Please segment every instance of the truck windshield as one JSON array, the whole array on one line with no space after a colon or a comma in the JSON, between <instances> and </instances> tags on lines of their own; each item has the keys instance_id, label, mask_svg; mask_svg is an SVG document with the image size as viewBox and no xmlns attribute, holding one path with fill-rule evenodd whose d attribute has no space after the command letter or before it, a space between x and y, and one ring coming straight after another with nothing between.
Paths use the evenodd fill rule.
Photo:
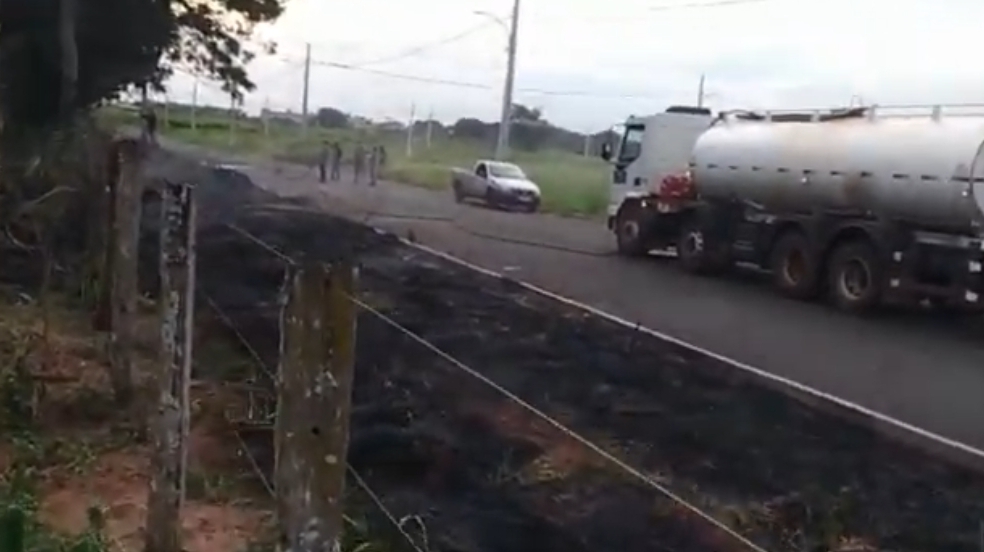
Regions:
<instances>
[{"instance_id":1,"label":"truck windshield","mask_svg":"<svg viewBox=\"0 0 984 552\"><path fill-rule=\"evenodd\" d=\"M504 178L525 179L526 177L523 171L516 165L500 163L496 163L492 164L489 164L491 175L494 177Z\"/></svg>"},{"instance_id":2,"label":"truck windshield","mask_svg":"<svg viewBox=\"0 0 984 552\"><path fill-rule=\"evenodd\" d=\"M618 160L619 164L628 164L634 161L641 155L642 147L642 142L645 131L644 125L631 125L626 128L619 151Z\"/></svg>"}]
</instances>

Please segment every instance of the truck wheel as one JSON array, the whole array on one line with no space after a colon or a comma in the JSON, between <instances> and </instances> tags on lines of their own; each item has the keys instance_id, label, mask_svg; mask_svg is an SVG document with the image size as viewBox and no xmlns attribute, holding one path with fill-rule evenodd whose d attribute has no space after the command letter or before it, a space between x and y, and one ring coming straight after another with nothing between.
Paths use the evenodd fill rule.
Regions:
<instances>
[{"instance_id":1,"label":"truck wheel","mask_svg":"<svg viewBox=\"0 0 984 552\"><path fill-rule=\"evenodd\" d=\"M780 293L788 297L801 300L814 299L819 293L819 287L820 277L815 256L811 254L811 249L808 239L802 234L798 232L790 232L780 237L772 249L770 256L770 268L774 286Z\"/></svg>"},{"instance_id":2,"label":"truck wheel","mask_svg":"<svg viewBox=\"0 0 984 552\"><path fill-rule=\"evenodd\" d=\"M645 208L637 202L625 203L618 211L614 223L618 253L624 256L633 257L638 257L646 255L649 249L646 237L648 222L648 216Z\"/></svg>"},{"instance_id":3,"label":"truck wheel","mask_svg":"<svg viewBox=\"0 0 984 552\"><path fill-rule=\"evenodd\" d=\"M831 299L835 306L844 311L859 313L872 310L879 302L882 294L883 267L873 246L863 241L852 241L837 247L831 255L828 267L828 274Z\"/></svg>"},{"instance_id":4,"label":"truck wheel","mask_svg":"<svg viewBox=\"0 0 984 552\"><path fill-rule=\"evenodd\" d=\"M727 245L718 243L708 239L707 235L699 221L691 220L683 224L676 246L678 261L686 272L704 275L718 274L727 270L731 265L731 258L727 249Z\"/></svg>"}]
</instances>

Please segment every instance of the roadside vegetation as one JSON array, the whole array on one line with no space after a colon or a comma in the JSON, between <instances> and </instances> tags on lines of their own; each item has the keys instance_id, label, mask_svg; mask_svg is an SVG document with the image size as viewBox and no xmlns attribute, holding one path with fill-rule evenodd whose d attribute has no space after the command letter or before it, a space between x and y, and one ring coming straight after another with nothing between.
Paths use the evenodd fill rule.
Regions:
<instances>
[{"instance_id":1,"label":"roadside vegetation","mask_svg":"<svg viewBox=\"0 0 984 552\"><path fill-rule=\"evenodd\" d=\"M102 347L106 337L92 330L83 304L60 295L36 300L23 292L0 297L0 475L0 550L7 552L100 552L142 550L151 452L133 410L116 408ZM225 550L244 551L265 541L272 525L271 501L258 492L229 438L222 414L231 399L220 384L202 384L194 390L196 408L193 413L187 505L182 516L187 551ZM154 305L144 305L141 341L148 345L136 358L138 371L146 376L157 362L153 353ZM231 358L213 356L209 362L228 365Z\"/></svg>"},{"instance_id":2,"label":"roadside vegetation","mask_svg":"<svg viewBox=\"0 0 984 552\"><path fill-rule=\"evenodd\" d=\"M115 409L103 349L106 337L92 330L84 305L70 297L54 296L42 301L5 287L0 294L0 549L4 552L125 552L142 550L152 450L135 420L137 412ZM184 548L189 552L271 552L275 550L274 503L244 455L229 423L228 413L246 409L234 384L251 362L220 334L212 334L199 348L195 364L208 367L192 389L193 404L186 503L182 517ZM361 514L369 507L353 494L342 552L385 552L387 547L373 539ZM144 303L141 328L143 351L136 359L139 372L146 374L154 367L155 305Z\"/></svg>"},{"instance_id":3,"label":"roadside vegetation","mask_svg":"<svg viewBox=\"0 0 984 552\"><path fill-rule=\"evenodd\" d=\"M312 126L305 137L299 125L273 121L266 128L259 118L240 118L231 129L229 116L221 109L200 107L192 129L190 112L183 106L169 107L166 118L162 116L161 129L162 135L173 140L246 159L267 160L314 165L321 140L339 141L348 155L357 141L385 145L389 159L382 175L387 180L439 191L449 191L449 170L451 166L471 167L477 159L491 156L490 146L477 140L440 135L432 137L429 147L424 132L416 132L408 157L406 131L388 131L377 128L361 129L328 129ZM554 148L527 151L517 148L510 159L520 165L541 188L543 196L542 209L547 212L571 216L599 216L604 214L608 200L609 167L597 157L580 155ZM118 106L103 109L103 119L118 124L139 125L136 113Z\"/></svg>"},{"instance_id":4,"label":"roadside vegetation","mask_svg":"<svg viewBox=\"0 0 984 552\"><path fill-rule=\"evenodd\" d=\"M0 224L0 552L137 552L145 549L151 451L147 436L146 381L160 360L158 315L153 301L142 302L130 385L110 385L107 323L97 307L105 297L110 231L107 194L111 182L122 181L120 165L134 153L131 142L114 140L112 133L124 119L103 116L100 106L118 99L123 92L162 90L165 79L175 71L192 72L219 85L236 98L253 89L245 65L263 47L251 39L255 25L273 21L282 13L287 0L217 0L213 2L152 2L76 0L11 0L0 3ZM241 399L222 378L193 381L186 502L181 512L182 551L258 552L274 550L272 499L240 455L227 415ZM382 550L370 542L364 525L355 522L364 510L356 504L350 509L343 550L365 552ZM196 360L223 374L242 360L229 350L215 352L202 347Z\"/></svg>"}]
</instances>

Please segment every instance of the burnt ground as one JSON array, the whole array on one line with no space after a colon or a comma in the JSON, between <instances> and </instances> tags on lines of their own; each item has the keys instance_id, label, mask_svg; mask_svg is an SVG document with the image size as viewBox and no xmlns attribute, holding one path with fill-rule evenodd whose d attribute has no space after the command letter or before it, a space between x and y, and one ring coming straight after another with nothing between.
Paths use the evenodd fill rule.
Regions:
<instances>
[{"instance_id":1,"label":"burnt ground","mask_svg":"<svg viewBox=\"0 0 984 552\"><path fill-rule=\"evenodd\" d=\"M291 256L327 260L355 251L361 262L361 288L365 299L404 326L696 502L770 550L825 549L860 540L883 550L977 550L984 511L984 479L807 407L776 392L720 376L727 369L716 360L564 307L508 283L423 254L362 226L325 215L290 211L240 216L239 226ZM657 493L633 483L490 390L365 312L360 318L351 462L384 494L398 516L419 514L427 523L432 546L439 550L611 550L719 550L729 545L724 537L657 499ZM200 235L199 286L234 317L272 367L277 347L275 299L283 275L280 261L227 228L216 226Z\"/></svg>"},{"instance_id":2,"label":"burnt ground","mask_svg":"<svg viewBox=\"0 0 984 552\"><path fill-rule=\"evenodd\" d=\"M624 551L663 550L686 551L741 550L740 546L651 491L609 471L562 436L552 432L495 391L447 364L373 315L360 314L350 462L384 498L397 517L419 516L426 528L430 551ZM277 297L283 274L282 263L229 229L205 230L200 238L199 288L233 317L238 327L271 367L275 365L278 340L276 329ZM286 223L302 233L330 231L331 239L314 238L326 244L319 252L329 259L355 242L362 255L362 289L367 300L390 313L388 295L369 290L372 266L391 272L405 262L400 255L401 246L393 239L365 232L362 227L315 227ZM244 219L239 224L252 233L264 228L263 238L278 234L289 242L298 237L279 233L276 220L299 222L300 214ZM273 468L268 445L255 447L267 469ZM389 284L381 280L373 289L388 289Z\"/></svg>"}]
</instances>

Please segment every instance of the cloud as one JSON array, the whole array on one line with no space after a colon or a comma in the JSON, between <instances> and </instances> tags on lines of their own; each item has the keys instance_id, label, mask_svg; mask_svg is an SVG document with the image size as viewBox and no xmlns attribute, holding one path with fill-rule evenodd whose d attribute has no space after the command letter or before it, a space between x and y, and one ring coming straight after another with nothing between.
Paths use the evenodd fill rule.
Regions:
<instances>
[{"instance_id":1,"label":"cloud","mask_svg":"<svg viewBox=\"0 0 984 552\"><path fill-rule=\"evenodd\" d=\"M656 112L669 104L694 103L700 74L707 74L708 101L715 107L785 108L844 105L854 96L880 103L984 102L984 85L973 62L980 47L980 24L984 19L984 2L965 0L760 0L696 8L693 0L621 0L603 3L590 0L525 0L520 21L516 100L543 108L549 120L580 130L604 128L632 113ZM498 23L474 12L484 11L508 18L511 0L424 0L403 3L390 0L367 0L345 4L320 0L290 0L285 16L261 33L280 42L280 57L255 61L250 71L260 88L245 103L252 111L264 106L300 109L304 43L310 41L315 61L354 64L384 57L396 58L364 69L481 84L487 88L467 88L417 82L319 64L312 66L310 106L330 105L380 118L408 119L412 103L420 116L431 111L448 122L463 116L497 118L505 66L506 31ZM398 53L481 26L466 37L401 58ZM171 96L188 101L191 87L187 76L174 81ZM225 105L228 101L218 92L202 91L201 100ZM545 94L531 89L580 94Z\"/></svg>"}]
</instances>

